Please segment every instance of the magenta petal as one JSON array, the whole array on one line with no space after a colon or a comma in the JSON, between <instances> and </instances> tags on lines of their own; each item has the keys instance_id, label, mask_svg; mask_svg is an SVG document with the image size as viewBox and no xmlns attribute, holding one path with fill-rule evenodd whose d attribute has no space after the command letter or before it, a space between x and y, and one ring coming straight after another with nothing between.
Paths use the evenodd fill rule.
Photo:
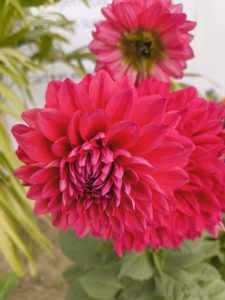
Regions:
<instances>
[{"instance_id":1,"label":"magenta petal","mask_svg":"<svg viewBox=\"0 0 225 300\"><path fill-rule=\"evenodd\" d=\"M73 88L75 84L72 80L68 79L66 79L61 85L58 95L59 101L59 105L61 112L70 117L77 109L75 97Z\"/></svg>"},{"instance_id":2,"label":"magenta petal","mask_svg":"<svg viewBox=\"0 0 225 300\"><path fill-rule=\"evenodd\" d=\"M30 178L30 183L35 184L42 184L47 182L51 180L53 180L59 176L59 170L56 168L47 169L43 168L45 169L41 169L34 173Z\"/></svg>"},{"instance_id":3,"label":"magenta petal","mask_svg":"<svg viewBox=\"0 0 225 300\"><path fill-rule=\"evenodd\" d=\"M129 90L123 90L115 94L111 99L106 108L106 111L109 115L110 116L113 123L124 120L129 120L133 111L133 110L135 95L135 90L131 89L127 89Z\"/></svg>"},{"instance_id":4,"label":"magenta petal","mask_svg":"<svg viewBox=\"0 0 225 300\"><path fill-rule=\"evenodd\" d=\"M51 108L59 109L58 96L59 90L62 83L59 81L53 81L48 84L48 85L45 97L46 99L46 107Z\"/></svg>"},{"instance_id":5,"label":"magenta petal","mask_svg":"<svg viewBox=\"0 0 225 300\"><path fill-rule=\"evenodd\" d=\"M135 154L136 155L141 155L145 154L149 152L160 144L161 144L166 134L166 128L164 125L160 124L161 125L155 124L151 124L144 126L140 131L140 135L135 145L130 149L131 153Z\"/></svg>"},{"instance_id":6,"label":"magenta petal","mask_svg":"<svg viewBox=\"0 0 225 300\"><path fill-rule=\"evenodd\" d=\"M32 131L24 134L18 137L17 138L19 144L21 148L33 161L46 163L50 162L55 159L55 157L51 151L51 145L49 141L41 134L37 132Z\"/></svg>"},{"instance_id":7,"label":"magenta petal","mask_svg":"<svg viewBox=\"0 0 225 300\"><path fill-rule=\"evenodd\" d=\"M143 126L149 123L154 122L158 122L162 121L163 116L164 116L166 104L166 99L160 96L146 96L142 98L136 103L136 104L134 108L134 115L133 119L141 126Z\"/></svg>"},{"instance_id":8,"label":"magenta petal","mask_svg":"<svg viewBox=\"0 0 225 300\"><path fill-rule=\"evenodd\" d=\"M138 20L137 16L141 9L140 5L137 4L139 3L125 3L127 2L123 3L121 2L119 3L113 7L113 11L119 22L127 29L133 29L138 27Z\"/></svg>"},{"instance_id":9,"label":"magenta petal","mask_svg":"<svg viewBox=\"0 0 225 300\"><path fill-rule=\"evenodd\" d=\"M69 139L67 137L63 137L59 139L53 144L52 143L52 148L51 146L52 151L57 157L61 157L62 158L68 155L71 149L71 145Z\"/></svg>"},{"instance_id":10,"label":"magenta petal","mask_svg":"<svg viewBox=\"0 0 225 300\"><path fill-rule=\"evenodd\" d=\"M81 118L80 123L80 133L83 139L86 140L90 139L94 137L99 133L106 132L109 126L109 118L105 111L99 109L93 112L87 113Z\"/></svg>"},{"instance_id":11,"label":"magenta petal","mask_svg":"<svg viewBox=\"0 0 225 300\"><path fill-rule=\"evenodd\" d=\"M126 149L133 145L136 141L138 137L139 131L137 124L131 121L120 121L122 122L115 123L109 130L107 136L107 142L108 146L112 149Z\"/></svg>"},{"instance_id":12,"label":"magenta petal","mask_svg":"<svg viewBox=\"0 0 225 300\"><path fill-rule=\"evenodd\" d=\"M140 24L141 27L147 30L153 30L157 25L162 20L164 15L163 12L163 7L161 3L159 2L152 5L139 16L139 20ZM165 9L164 7L164 11L165 13Z\"/></svg>"},{"instance_id":13,"label":"magenta petal","mask_svg":"<svg viewBox=\"0 0 225 300\"><path fill-rule=\"evenodd\" d=\"M95 108L104 109L109 101L111 97L114 90L115 83L114 82L108 73L109 72L103 71L101 71L97 73L95 77L91 80L89 88L89 94L92 100L93 104Z\"/></svg>"},{"instance_id":14,"label":"magenta petal","mask_svg":"<svg viewBox=\"0 0 225 300\"><path fill-rule=\"evenodd\" d=\"M40 112L40 109L30 109L22 113L22 117L23 119L30 127L35 128L36 128L37 120L38 113Z\"/></svg>"},{"instance_id":15,"label":"magenta petal","mask_svg":"<svg viewBox=\"0 0 225 300\"><path fill-rule=\"evenodd\" d=\"M80 133L79 127L80 123L80 121L82 114L82 113L78 111L74 113L69 123L68 128L68 136L70 140L71 143L76 146L77 145L81 144L82 140Z\"/></svg>"},{"instance_id":16,"label":"magenta petal","mask_svg":"<svg viewBox=\"0 0 225 300\"><path fill-rule=\"evenodd\" d=\"M159 184L160 187L168 193L170 193L177 189L181 187L188 182L189 177L185 171L181 169L176 169L178 170L166 171L161 171L153 173L153 177L156 179Z\"/></svg>"},{"instance_id":17,"label":"magenta petal","mask_svg":"<svg viewBox=\"0 0 225 300\"><path fill-rule=\"evenodd\" d=\"M67 135L68 118L60 112L57 110L49 108L48 108L41 110L38 115L38 125L41 131L49 140L54 142L55 141L61 137Z\"/></svg>"}]
</instances>

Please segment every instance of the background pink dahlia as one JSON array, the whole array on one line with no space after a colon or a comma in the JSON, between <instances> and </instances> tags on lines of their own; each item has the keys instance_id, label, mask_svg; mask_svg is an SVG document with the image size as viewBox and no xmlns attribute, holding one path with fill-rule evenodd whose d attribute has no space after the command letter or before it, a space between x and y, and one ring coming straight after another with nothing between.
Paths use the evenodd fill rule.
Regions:
<instances>
[{"instance_id":1,"label":"background pink dahlia","mask_svg":"<svg viewBox=\"0 0 225 300\"><path fill-rule=\"evenodd\" d=\"M71 226L80 237L90 232L95 236L113 240L117 253L121 255L124 248L131 250L141 251L149 242L149 228L155 229L163 224L167 224L176 203L173 196L173 192L188 182L189 178L184 168L189 161L189 157L194 149L191 141L177 132L176 127L180 119L180 115L178 111L166 112L167 102L168 86L163 83L158 83L157 90L151 82L148 87L154 91L150 96L137 95L137 90L127 78L114 82L107 72L103 71L94 76L88 75L78 84L67 79L63 82L56 81L49 83L46 94L46 106L41 109L32 109L24 112L22 116L27 125L17 125L13 127L13 133L19 145L17 155L24 164L16 172L16 176L23 180L23 184L30 187L27 197L36 201L34 210L36 214L46 214L51 213L53 224L65 230Z\"/></svg>"},{"instance_id":2,"label":"background pink dahlia","mask_svg":"<svg viewBox=\"0 0 225 300\"><path fill-rule=\"evenodd\" d=\"M222 220L222 214L225 210L225 193L224 189L225 183L225 165L223 160L225 152L224 126L225 112L225 105L221 103L209 102L198 97L196 89L191 87L172 93L166 94L166 88L162 89L162 84L156 81L149 80L145 80L138 89L139 96L144 96L155 95L156 92L163 93L167 99L166 111L170 114L174 114L179 111L180 119L176 128L180 134L190 139L194 145L195 149L190 156L189 161L185 169L189 176L189 180L183 187L179 188L175 191L173 199L175 208L168 218L166 223L162 222L160 227L155 230L149 228L150 243L154 248L163 244L170 247L177 247L185 239L194 239L201 236L203 230L206 230L215 236L219 229L223 229ZM162 185L162 177L158 176L158 181ZM159 169L161 165L155 164L154 166Z\"/></svg>"},{"instance_id":3,"label":"background pink dahlia","mask_svg":"<svg viewBox=\"0 0 225 300\"><path fill-rule=\"evenodd\" d=\"M163 81L169 81L169 77L181 78L186 67L186 61L193 58L193 53L190 43L193 37L189 32L195 27L195 23L187 20L187 16L182 11L182 4L173 5L171 0L115 0L101 11L106 19L96 24L96 29L93 33L93 40L89 46L90 50L97 55L97 62L96 71L104 68L108 70L116 80L127 74L132 79L134 83L139 84L145 77L155 77Z\"/></svg>"}]
</instances>

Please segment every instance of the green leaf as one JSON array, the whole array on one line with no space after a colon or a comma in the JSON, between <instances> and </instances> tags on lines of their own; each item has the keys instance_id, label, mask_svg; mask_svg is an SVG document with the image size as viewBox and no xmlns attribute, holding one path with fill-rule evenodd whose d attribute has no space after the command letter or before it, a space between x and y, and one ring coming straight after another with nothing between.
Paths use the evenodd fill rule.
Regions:
<instances>
[{"instance_id":1,"label":"green leaf","mask_svg":"<svg viewBox=\"0 0 225 300\"><path fill-rule=\"evenodd\" d=\"M98 265L99 262L100 264L100 257L99 248L102 242L100 239L92 238L88 237L90 236L86 236L83 238L78 238L74 232L75 231L69 230L68 232L64 233L60 233L60 243L63 251L66 256L67 256L79 266L83 267L89 267Z\"/></svg>"},{"instance_id":2,"label":"green leaf","mask_svg":"<svg viewBox=\"0 0 225 300\"><path fill-rule=\"evenodd\" d=\"M154 281L152 280L147 280L140 282L131 281L126 289L122 292L120 296L120 300L150 300L150 296L152 300L155 298L151 297L154 293L155 292L155 288Z\"/></svg>"},{"instance_id":3,"label":"green leaf","mask_svg":"<svg viewBox=\"0 0 225 300\"><path fill-rule=\"evenodd\" d=\"M224 300L225 298L225 282L221 280L218 279L213 281L208 285L206 286L205 291L207 295L208 295L210 300Z\"/></svg>"},{"instance_id":4,"label":"green leaf","mask_svg":"<svg viewBox=\"0 0 225 300\"><path fill-rule=\"evenodd\" d=\"M216 268L209 264L205 263L200 263L202 264L195 265L195 266L188 269L188 270L195 280L199 281L201 283L208 283L212 281L217 279L221 279L220 273L219 272Z\"/></svg>"},{"instance_id":5,"label":"green leaf","mask_svg":"<svg viewBox=\"0 0 225 300\"><path fill-rule=\"evenodd\" d=\"M167 300L210 300L193 278L185 271L176 269L174 270L170 269L169 271L164 272L162 276L157 277L156 280L157 291Z\"/></svg>"},{"instance_id":6,"label":"green leaf","mask_svg":"<svg viewBox=\"0 0 225 300\"><path fill-rule=\"evenodd\" d=\"M0 300L3 300L7 298L5 297L8 297L16 287L17 285L17 278L15 273L9 273L0 278Z\"/></svg>"},{"instance_id":7,"label":"green leaf","mask_svg":"<svg viewBox=\"0 0 225 300\"><path fill-rule=\"evenodd\" d=\"M91 300L91 299L84 291L81 286L78 282L74 282L72 286L69 288L67 293L66 296L65 300Z\"/></svg>"},{"instance_id":8,"label":"green leaf","mask_svg":"<svg viewBox=\"0 0 225 300\"><path fill-rule=\"evenodd\" d=\"M119 276L120 278L123 276L127 276L135 280L143 280L148 279L153 276L154 270L153 266L148 257L148 255L146 252L138 253L133 252L133 253L126 255L122 260L121 268Z\"/></svg>"},{"instance_id":9,"label":"green leaf","mask_svg":"<svg viewBox=\"0 0 225 300\"><path fill-rule=\"evenodd\" d=\"M173 250L169 250L165 251L165 265L169 266L167 268L176 266L180 268L183 268L192 266L208 259L219 254L219 241L214 241L206 240L202 238L195 241L187 241L179 248L181 249Z\"/></svg>"},{"instance_id":10,"label":"green leaf","mask_svg":"<svg viewBox=\"0 0 225 300\"><path fill-rule=\"evenodd\" d=\"M97 268L99 269L94 269L90 271L85 275L83 276L78 280L81 284L84 290L89 296L98 300L107 300L113 298L123 287L119 281L118 279L118 275L114 270L113 268Z\"/></svg>"},{"instance_id":11,"label":"green leaf","mask_svg":"<svg viewBox=\"0 0 225 300\"><path fill-rule=\"evenodd\" d=\"M73 299L80 300L90 300L90 298L84 291L81 285L78 281L78 276L80 276L83 274L85 274L85 272L81 270L81 269L74 266L68 268L65 273L64 271L64 276L70 283L70 287L68 290L65 300L75 300Z\"/></svg>"}]
</instances>

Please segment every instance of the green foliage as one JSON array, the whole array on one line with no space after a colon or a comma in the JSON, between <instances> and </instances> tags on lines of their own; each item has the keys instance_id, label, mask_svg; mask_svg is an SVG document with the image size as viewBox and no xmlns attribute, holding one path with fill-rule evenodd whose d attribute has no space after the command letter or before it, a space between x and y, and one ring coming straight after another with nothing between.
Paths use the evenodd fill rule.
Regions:
<instances>
[{"instance_id":1,"label":"green foliage","mask_svg":"<svg viewBox=\"0 0 225 300\"><path fill-rule=\"evenodd\" d=\"M17 278L15 273L9 273L1 277L0 278L0 300L6 300L7 298L13 291L15 289L17 285Z\"/></svg>"},{"instance_id":2,"label":"green foliage","mask_svg":"<svg viewBox=\"0 0 225 300\"><path fill-rule=\"evenodd\" d=\"M26 236L35 241L44 248L48 249L48 243L40 231L38 227L25 197L25 191L13 174L15 166L18 166L18 162L15 155L5 128L0 119L0 141L1 139L0 148L0 218L1 222L0 233L0 250L12 269L20 275L23 275L24 272L20 256L22 255L28 262L31 274L35 275L35 269L33 259L29 249L27 245L27 241L22 238Z\"/></svg>"},{"instance_id":3,"label":"green foliage","mask_svg":"<svg viewBox=\"0 0 225 300\"><path fill-rule=\"evenodd\" d=\"M163 249L159 251L155 251L148 249L141 253L134 253L126 254L121 258L112 256L113 250L111 243L87 237L83 239L79 239L71 230L66 233L61 233L60 237L61 245L65 254L75 263L65 271L64 276L70 285L67 295L66 300L131 300L220 300L225 299L225 284L219 271L210 263L211 259L219 256L219 242L205 238L194 241L185 242L180 249L176 250ZM109 249L111 249L111 254L109 255Z\"/></svg>"},{"instance_id":4,"label":"green foliage","mask_svg":"<svg viewBox=\"0 0 225 300\"><path fill-rule=\"evenodd\" d=\"M132 253L128 255L126 255L121 264L121 270L119 275L120 277L127 276L135 280L143 280L148 279L153 276L154 273L153 264L150 262L148 254L146 252L142 252L141 254L136 253Z\"/></svg>"},{"instance_id":5,"label":"green foliage","mask_svg":"<svg viewBox=\"0 0 225 300\"><path fill-rule=\"evenodd\" d=\"M56 62L62 62L71 67L76 72L82 75L85 71L83 60L92 58L85 47L73 50L69 53L64 52L63 47L68 41L65 37L65 32L73 33L74 23L66 18L61 14L54 13L48 14L38 13L34 15L30 8L35 6L37 10L40 5L54 4L58 0L1 0L0 3L0 142L0 217L1 221L0 234L0 251L3 255L10 266L17 274L24 275L24 268L21 260L28 262L30 273L35 275L35 267L30 247L31 239L47 250L49 244L40 231L38 227L31 211L31 204L26 199L26 191L12 173L19 165L15 155L9 138L5 115L10 115L15 118L19 119L22 111L27 107L24 99L28 99L32 100L32 92L30 88L29 76L39 71L43 71L46 64ZM60 28L60 34L56 33Z\"/></svg>"}]
</instances>

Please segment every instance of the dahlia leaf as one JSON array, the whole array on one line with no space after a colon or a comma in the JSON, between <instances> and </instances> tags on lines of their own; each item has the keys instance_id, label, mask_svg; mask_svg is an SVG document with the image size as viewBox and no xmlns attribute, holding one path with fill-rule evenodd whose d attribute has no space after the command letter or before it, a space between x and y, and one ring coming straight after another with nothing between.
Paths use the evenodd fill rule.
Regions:
<instances>
[{"instance_id":1,"label":"dahlia leaf","mask_svg":"<svg viewBox=\"0 0 225 300\"><path fill-rule=\"evenodd\" d=\"M157 289L163 297L167 300L210 300L201 288L191 276L186 271L177 269L172 269L164 271L163 275L159 277L156 277L156 283Z\"/></svg>"},{"instance_id":2,"label":"dahlia leaf","mask_svg":"<svg viewBox=\"0 0 225 300\"><path fill-rule=\"evenodd\" d=\"M183 268L188 267L194 266L194 265L204 261L214 256L220 255L219 254L219 241L214 240L212 241L200 239L193 241L185 241L181 247L177 250L171 250L165 251L165 263L169 269L169 267L178 266Z\"/></svg>"},{"instance_id":3,"label":"dahlia leaf","mask_svg":"<svg viewBox=\"0 0 225 300\"><path fill-rule=\"evenodd\" d=\"M210 300L224 300L225 298L225 282L219 279L212 281L205 289L205 291L208 295Z\"/></svg>"},{"instance_id":4,"label":"dahlia leaf","mask_svg":"<svg viewBox=\"0 0 225 300\"><path fill-rule=\"evenodd\" d=\"M121 294L119 299L122 300L150 300L150 296L153 295L153 294L155 290L154 280L153 279L151 280L145 280L141 282L140 281L136 282L134 281L128 282L128 286ZM161 300L159 299L155 298L151 298L151 300Z\"/></svg>"},{"instance_id":5,"label":"dahlia leaf","mask_svg":"<svg viewBox=\"0 0 225 300\"><path fill-rule=\"evenodd\" d=\"M7 296L16 288L17 284L17 278L15 273L9 273L0 278L0 300L2 300L6 299Z\"/></svg>"},{"instance_id":6,"label":"dahlia leaf","mask_svg":"<svg viewBox=\"0 0 225 300\"><path fill-rule=\"evenodd\" d=\"M86 294L85 293L79 283L77 283L77 282L73 284L68 291L66 295L66 296L65 300L75 300L73 299L80 300L91 300L91 298Z\"/></svg>"},{"instance_id":7,"label":"dahlia leaf","mask_svg":"<svg viewBox=\"0 0 225 300\"><path fill-rule=\"evenodd\" d=\"M206 263L202 263L195 266L188 269L188 270L194 279L200 283L208 283L214 280L221 279L221 276L218 270L211 265Z\"/></svg>"},{"instance_id":8,"label":"dahlia leaf","mask_svg":"<svg viewBox=\"0 0 225 300\"><path fill-rule=\"evenodd\" d=\"M134 253L129 254L123 258L120 272L119 277L127 276L135 280L143 280L148 279L152 277L154 272L153 266L148 257L146 252L138 253Z\"/></svg>"},{"instance_id":9,"label":"dahlia leaf","mask_svg":"<svg viewBox=\"0 0 225 300\"><path fill-rule=\"evenodd\" d=\"M87 267L91 267L99 264L100 262L100 257L99 248L101 244L101 240L91 238L87 236L81 239L77 237L75 233L73 231L69 231L65 233L60 233L60 241L62 249L65 255L68 257L78 265L84 268Z\"/></svg>"},{"instance_id":10,"label":"dahlia leaf","mask_svg":"<svg viewBox=\"0 0 225 300\"><path fill-rule=\"evenodd\" d=\"M85 275L83 276L78 280L81 284L85 292L91 297L98 300L106 300L111 299L116 296L116 295L123 287L121 283L119 282L117 273L115 272L114 268L97 268L99 269L94 269L90 271Z\"/></svg>"}]
</instances>

